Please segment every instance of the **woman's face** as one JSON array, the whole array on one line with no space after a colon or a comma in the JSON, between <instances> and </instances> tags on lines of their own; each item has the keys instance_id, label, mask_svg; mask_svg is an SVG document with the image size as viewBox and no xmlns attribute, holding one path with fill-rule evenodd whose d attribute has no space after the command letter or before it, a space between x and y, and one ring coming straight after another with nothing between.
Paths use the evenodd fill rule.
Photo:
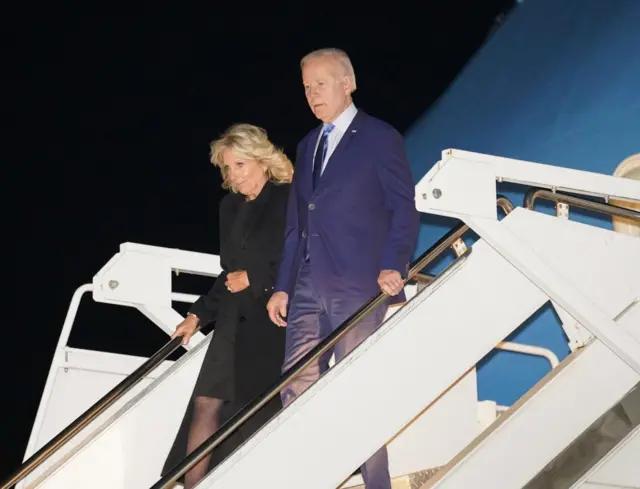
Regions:
<instances>
[{"instance_id":1,"label":"woman's face","mask_svg":"<svg viewBox=\"0 0 640 489\"><path fill-rule=\"evenodd\" d=\"M267 179L267 175L263 167L258 161L241 157L230 149L226 149L222 154L223 165L226 171L229 183L236 191L251 198L255 198L259 194Z\"/></svg>"}]
</instances>

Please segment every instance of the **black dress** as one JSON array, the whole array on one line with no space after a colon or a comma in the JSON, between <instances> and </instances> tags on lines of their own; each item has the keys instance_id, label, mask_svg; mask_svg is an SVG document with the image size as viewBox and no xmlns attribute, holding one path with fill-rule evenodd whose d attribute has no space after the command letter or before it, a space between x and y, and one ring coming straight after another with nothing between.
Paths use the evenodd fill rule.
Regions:
<instances>
[{"instance_id":1,"label":"black dress","mask_svg":"<svg viewBox=\"0 0 640 489\"><path fill-rule=\"evenodd\" d=\"M189 311L199 316L202 329L215 322L213 337L207 351L188 407L173 445L163 468L163 474L185 458L188 436L193 410L193 398L200 396L212 397L226 401L221 414L221 424L275 382L280 375L284 357L285 331L270 322L266 308L266 304L272 293L282 250L289 185L278 185L268 182L254 201L246 201L242 195L230 193L220 203L220 260L223 271L208 294L200 297ZM273 400L262 408L256 415L212 453L210 469L219 463L281 409L280 399L277 395ZM227 272L246 270L251 285L242 292L233 294L224 287Z\"/></svg>"}]
</instances>

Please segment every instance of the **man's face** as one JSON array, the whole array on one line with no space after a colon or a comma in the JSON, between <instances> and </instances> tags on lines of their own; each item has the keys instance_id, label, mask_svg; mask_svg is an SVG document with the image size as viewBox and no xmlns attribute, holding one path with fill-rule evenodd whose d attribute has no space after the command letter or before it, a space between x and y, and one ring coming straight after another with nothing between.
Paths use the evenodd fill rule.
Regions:
<instances>
[{"instance_id":1,"label":"man's face","mask_svg":"<svg viewBox=\"0 0 640 489\"><path fill-rule=\"evenodd\" d=\"M303 83L307 100L312 111L317 118L326 123L332 122L351 104L351 79L343 74L340 64L328 55L306 61L302 70Z\"/></svg>"}]
</instances>

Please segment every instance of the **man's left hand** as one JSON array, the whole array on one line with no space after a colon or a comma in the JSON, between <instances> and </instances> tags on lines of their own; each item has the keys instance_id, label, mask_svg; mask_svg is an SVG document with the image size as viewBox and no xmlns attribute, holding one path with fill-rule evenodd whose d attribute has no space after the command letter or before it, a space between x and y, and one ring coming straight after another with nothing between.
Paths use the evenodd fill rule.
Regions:
<instances>
[{"instance_id":1,"label":"man's left hand","mask_svg":"<svg viewBox=\"0 0 640 489\"><path fill-rule=\"evenodd\" d=\"M404 282L402 279L400 272L393 270L382 270L379 275L378 279L378 283L380 287L383 292L390 296L395 296L399 294L404 288Z\"/></svg>"}]
</instances>

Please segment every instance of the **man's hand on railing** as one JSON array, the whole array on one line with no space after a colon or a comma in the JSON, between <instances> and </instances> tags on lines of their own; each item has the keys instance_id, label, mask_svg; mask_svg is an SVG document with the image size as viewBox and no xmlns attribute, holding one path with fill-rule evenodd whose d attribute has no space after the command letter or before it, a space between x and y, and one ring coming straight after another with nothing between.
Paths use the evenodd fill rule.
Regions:
<instances>
[{"instance_id":1,"label":"man's hand on railing","mask_svg":"<svg viewBox=\"0 0 640 489\"><path fill-rule=\"evenodd\" d=\"M199 323L199 318L193 314L189 314L176 328L176 330L171 337L172 339L181 336L183 337L182 345L188 344L191 338L195 333L198 329Z\"/></svg>"},{"instance_id":2,"label":"man's hand on railing","mask_svg":"<svg viewBox=\"0 0 640 489\"><path fill-rule=\"evenodd\" d=\"M382 292L392 297L399 294L403 290L404 286L404 282L399 272L394 270L382 270L379 275L378 280L378 284Z\"/></svg>"}]
</instances>

